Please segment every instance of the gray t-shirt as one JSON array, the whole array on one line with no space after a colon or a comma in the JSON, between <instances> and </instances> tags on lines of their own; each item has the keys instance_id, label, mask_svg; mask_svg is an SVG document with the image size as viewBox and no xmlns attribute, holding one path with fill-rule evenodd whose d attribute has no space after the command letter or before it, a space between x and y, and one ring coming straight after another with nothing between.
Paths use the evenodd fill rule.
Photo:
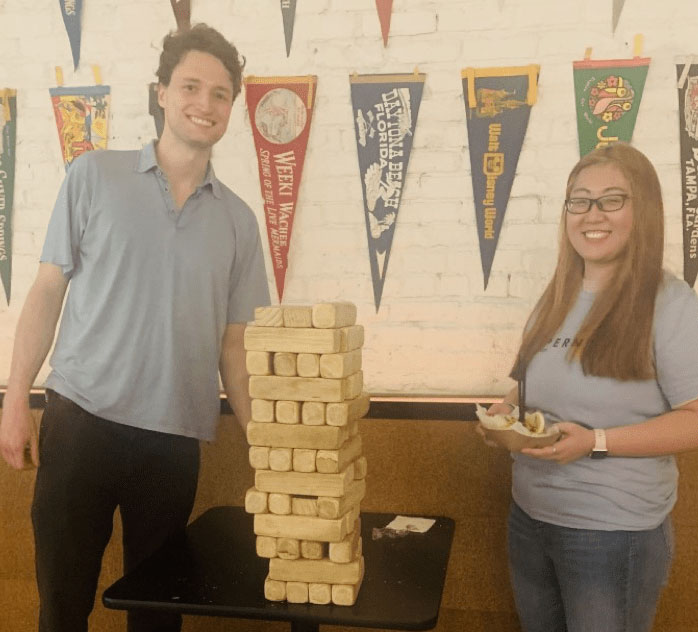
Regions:
<instances>
[{"instance_id":1,"label":"gray t-shirt","mask_svg":"<svg viewBox=\"0 0 698 632\"><path fill-rule=\"evenodd\" d=\"M657 378L644 381L625 381L584 375L578 361L567 362L566 355L582 322L594 300L594 294L582 291L560 330L545 348L534 357L527 370L527 407L541 410L552 421L574 421L600 428L638 424L698 397L698 297L686 283L665 272L655 306L653 351L656 364ZM566 527L605 530L645 530L658 526L670 511L676 501L677 471L674 456L633 458L617 457L595 460L584 457L565 466L517 454L513 456L513 497L517 504L534 519Z\"/></svg>"},{"instance_id":2,"label":"gray t-shirt","mask_svg":"<svg viewBox=\"0 0 698 632\"><path fill-rule=\"evenodd\" d=\"M205 179L180 210L176 210L166 177L158 167L153 142L140 151L95 151L84 154L70 166L53 211L40 261L59 265L70 282L46 387L59 392L93 414L126 425L209 440L214 438L220 408L218 367L225 325L252 320L255 306L270 304L258 225L251 209L216 178L210 165Z\"/></svg>"}]
</instances>

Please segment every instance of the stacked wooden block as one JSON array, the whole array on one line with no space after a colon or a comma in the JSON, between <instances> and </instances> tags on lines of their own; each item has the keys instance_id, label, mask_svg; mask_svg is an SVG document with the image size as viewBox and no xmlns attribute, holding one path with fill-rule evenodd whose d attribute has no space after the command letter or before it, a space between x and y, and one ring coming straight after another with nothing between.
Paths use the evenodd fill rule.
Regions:
<instances>
[{"instance_id":1,"label":"stacked wooden block","mask_svg":"<svg viewBox=\"0 0 698 632\"><path fill-rule=\"evenodd\" d=\"M362 326L356 324L356 307L350 303L321 303L311 306L281 306L258 308L255 313L255 323L244 331L250 394L252 401L252 418L247 431L250 464L255 470L255 486L247 491L245 502L246 510L254 515L257 555L270 559L264 590L266 599L298 603L353 605L363 579L364 565L360 532L360 502L365 493L366 462L358 429L358 420L368 412L369 398L362 390L361 349L364 337Z\"/></svg>"}]
</instances>

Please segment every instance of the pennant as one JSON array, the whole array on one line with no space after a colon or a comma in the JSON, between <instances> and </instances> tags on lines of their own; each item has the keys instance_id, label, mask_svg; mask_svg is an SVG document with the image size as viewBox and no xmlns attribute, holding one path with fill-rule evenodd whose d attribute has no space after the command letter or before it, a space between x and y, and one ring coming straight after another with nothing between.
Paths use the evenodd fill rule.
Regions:
<instances>
[{"instance_id":1,"label":"pennant","mask_svg":"<svg viewBox=\"0 0 698 632\"><path fill-rule=\"evenodd\" d=\"M684 280L693 287L698 273L698 80L698 58L693 58L685 64L677 64L679 107L680 149L681 162L684 263Z\"/></svg>"},{"instance_id":2,"label":"pennant","mask_svg":"<svg viewBox=\"0 0 698 632\"><path fill-rule=\"evenodd\" d=\"M289 56L293 37L293 32L295 19L296 5L297 0L280 0L285 39L286 51L287 57Z\"/></svg>"},{"instance_id":3,"label":"pennant","mask_svg":"<svg viewBox=\"0 0 698 632\"><path fill-rule=\"evenodd\" d=\"M575 95L580 152L580 156L584 156L597 147L620 141L630 142L633 133L648 70L650 58L635 57L627 60L604 60L594 61L587 59L573 63Z\"/></svg>"},{"instance_id":4,"label":"pennant","mask_svg":"<svg viewBox=\"0 0 698 632\"><path fill-rule=\"evenodd\" d=\"M613 0L612 13L612 32L615 33L624 4L625 0Z\"/></svg>"},{"instance_id":5,"label":"pennant","mask_svg":"<svg viewBox=\"0 0 698 632\"><path fill-rule=\"evenodd\" d=\"M158 82L151 82L149 85L148 94L149 114L153 117L157 138L161 137L164 127L164 110L160 105L158 99Z\"/></svg>"},{"instance_id":6,"label":"pennant","mask_svg":"<svg viewBox=\"0 0 698 632\"><path fill-rule=\"evenodd\" d=\"M288 255L297 200L311 123L317 82L317 76L301 76L297 77L245 77L247 105L256 149L269 245L279 301L282 302L288 261Z\"/></svg>"},{"instance_id":7,"label":"pennant","mask_svg":"<svg viewBox=\"0 0 698 632\"><path fill-rule=\"evenodd\" d=\"M108 121L108 116L110 97L110 87L102 85L81 87L58 87L49 89L58 132L62 155L66 170L75 158L87 151L98 149L106 149L107 145Z\"/></svg>"},{"instance_id":8,"label":"pennant","mask_svg":"<svg viewBox=\"0 0 698 632\"><path fill-rule=\"evenodd\" d=\"M426 74L409 74L379 75L352 75L350 79L351 93L359 167L363 193L366 230L376 312L380 306L407 170Z\"/></svg>"},{"instance_id":9,"label":"pennant","mask_svg":"<svg viewBox=\"0 0 698 632\"><path fill-rule=\"evenodd\" d=\"M77 70L80 60L81 34L81 17L83 0L59 0L62 15L70 44L74 66Z\"/></svg>"},{"instance_id":10,"label":"pennant","mask_svg":"<svg viewBox=\"0 0 698 632\"><path fill-rule=\"evenodd\" d=\"M393 0L376 0L376 6L380 23L384 47L387 47L391 18Z\"/></svg>"},{"instance_id":11,"label":"pennant","mask_svg":"<svg viewBox=\"0 0 698 632\"><path fill-rule=\"evenodd\" d=\"M0 89L0 274L8 306L10 301L11 287L12 255L12 218L14 183L16 135L16 91L9 89Z\"/></svg>"},{"instance_id":12,"label":"pennant","mask_svg":"<svg viewBox=\"0 0 698 632\"><path fill-rule=\"evenodd\" d=\"M183 31L188 30L192 27L190 21L191 13L190 0L170 0L173 12L175 16L178 31Z\"/></svg>"},{"instance_id":13,"label":"pennant","mask_svg":"<svg viewBox=\"0 0 698 632\"><path fill-rule=\"evenodd\" d=\"M465 101L473 191L476 219L485 289L487 288L492 265L530 115L530 111L537 98L538 64L523 67L467 68L461 72Z\"/></svg>"}]
</instances>

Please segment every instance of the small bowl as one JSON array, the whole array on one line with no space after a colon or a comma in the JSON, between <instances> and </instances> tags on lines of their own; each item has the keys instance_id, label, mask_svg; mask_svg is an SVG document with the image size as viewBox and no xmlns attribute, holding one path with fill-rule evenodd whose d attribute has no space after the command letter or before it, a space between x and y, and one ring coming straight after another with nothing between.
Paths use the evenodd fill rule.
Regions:
<instances>
[{"instance_id":1,"label":"small bowl","mask_svg":"<svg viewBox=\"0 0 698 632\"><path fill-rule=\"evenodd\" d=\"M511 428L503 429L495 429L487 428L483 425L484 434L487 439L512 452L518 452L525 448L539 448L551 445L558 441L560 437L560 433L555 424L548 430L542 434L534 436L525 435Z\"/></svg>"}]
</instances>

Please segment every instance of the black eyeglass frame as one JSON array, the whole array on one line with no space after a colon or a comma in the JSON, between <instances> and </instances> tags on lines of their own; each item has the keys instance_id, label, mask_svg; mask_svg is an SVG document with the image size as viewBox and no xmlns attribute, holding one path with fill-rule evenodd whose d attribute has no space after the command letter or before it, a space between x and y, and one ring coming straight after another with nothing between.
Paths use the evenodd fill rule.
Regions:
<instances>
[{"instance_id":1,"label":"black eyeglass frame","mask_svg":"<svg viewBox=\"0 0 698 632\"><path fill-rule=\"evenodd\" d=\"M608 194L595 199L582 197L569 198L564 201L564 207L566 212L575 215L587 214L591 209L592 205L596 204L597 208L601 211L606 213L610 213L618 211L624 207L626 200L631 198L630 194L618 193ZM612 209L608 209L604 208L603 200L610 197L618 197L622 198L622 203L618 208ZM572 200L583 200L587 202L587 207L585 211L577 212L579 211L571 211L569 205Z\"/></svg>"}]
</instances>

